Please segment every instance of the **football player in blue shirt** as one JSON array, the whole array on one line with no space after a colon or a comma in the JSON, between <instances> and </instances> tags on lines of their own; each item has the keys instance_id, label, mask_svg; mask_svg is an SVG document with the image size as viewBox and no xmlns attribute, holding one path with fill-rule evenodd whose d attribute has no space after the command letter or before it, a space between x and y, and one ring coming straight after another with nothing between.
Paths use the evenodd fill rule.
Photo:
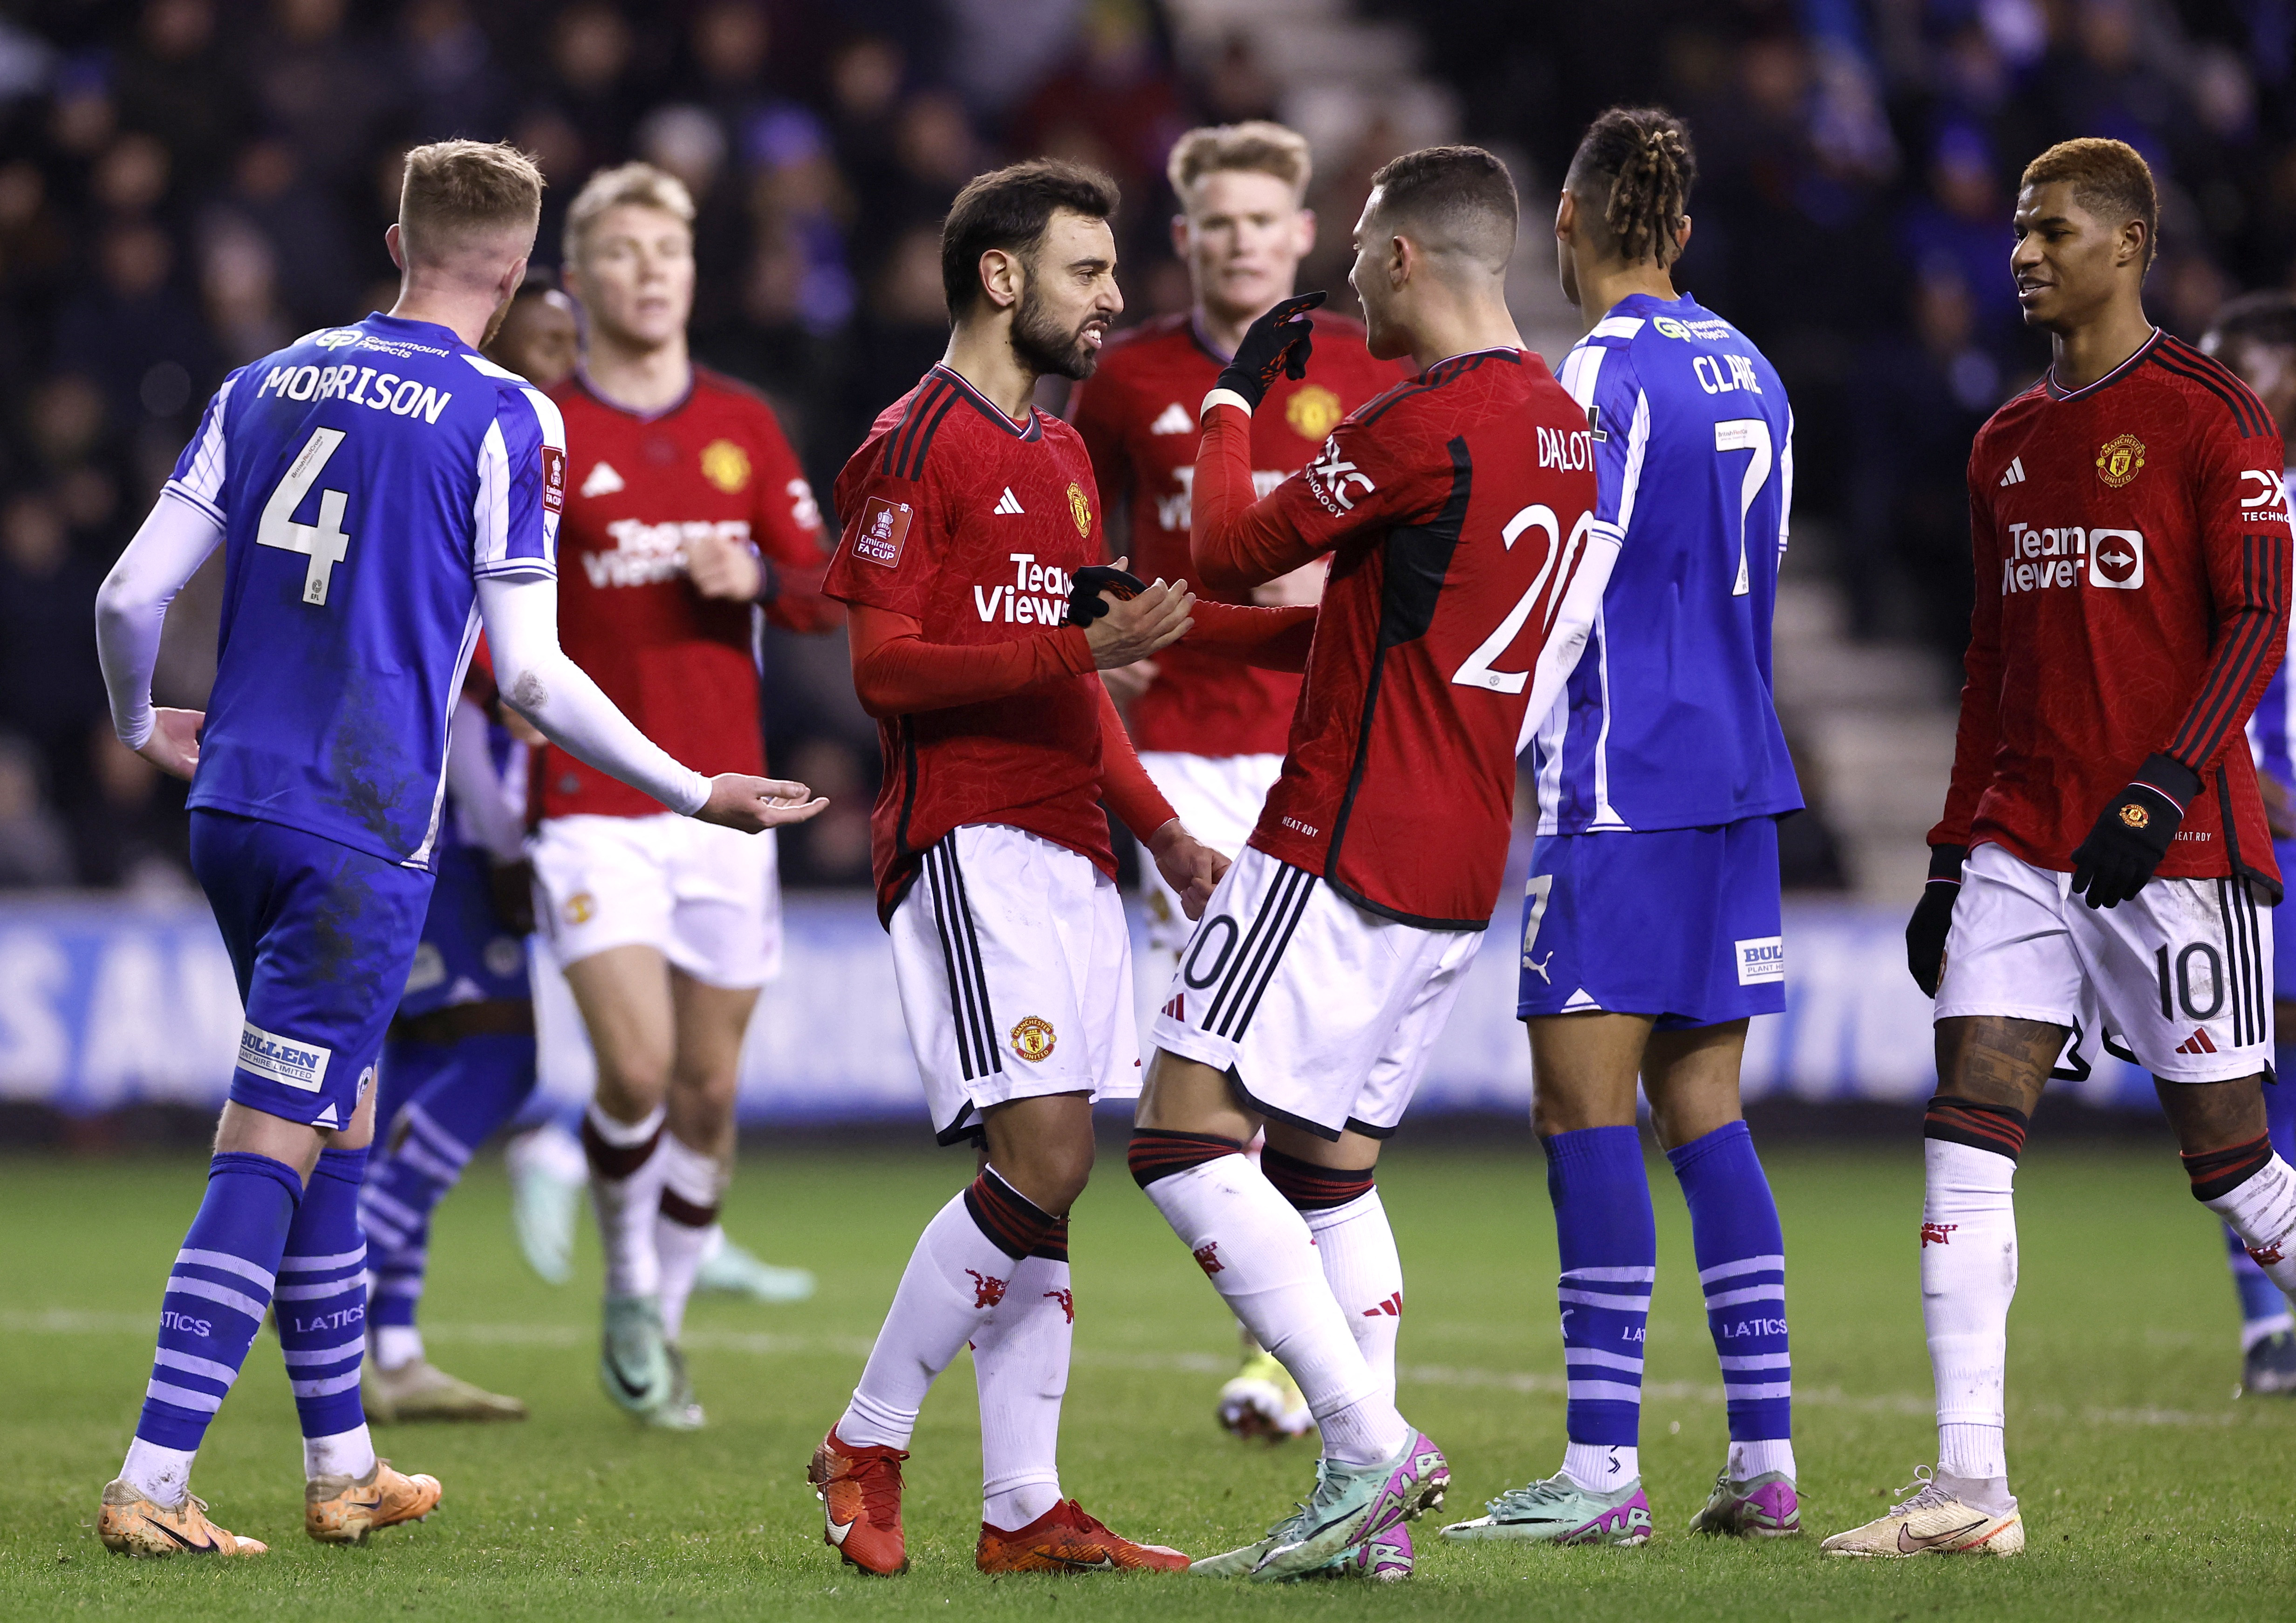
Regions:
<instances>
[{"instance_id":1,"label":"football player in blue shirt","mask_svg":"<svg viewBox=\"0 0 2296 1623\"><path fill-rule=\"evenodd\" d=\"M1693 161L1687 128L1662 111L1612 109L1592 124L1571 161L1555 222L1562 289L1590 325L1560 376L1587 413L1601 489L1597 517L1623 532L1598 618L1562 701L1525 729L1540 817L1525 905L1518 1014L1529 1023L1534 1072L1534 1125L1545 1146L1559 1234L1568 1444L1561 1474L1506 1494L1455 1536L1638 1545L1652 1531L1637 1459L1644 1336L1657 1250L1636 1119L1637 1078L1689 1206L1697 1265L1723 1374L1731 1441L1727 1463L1693 1530L1768 1537L1798 1533L1781 1230L1773 1199L1739 1109L1739 1070L1750 1016L1784 1006L1776 818L1803 805L1771 697L1771 624L1792 486L1792 414L1777 373L1741 332L1675 289L1669 269L1689 240Z\"/></svg>"},{"instance_id":2,"label":"football player in blue shirt","mask_svg":"<svg viewBox=\"0 0 2296 1623\"><path fill-rule=\"evenodd\" d=\"M2276 290L2248 294L2226 305L2202 340L2201 348L2238 373L2273 413L2284 441L2296 434L2296 297ZM2225 1233L2242 1311L2243 1389L2250 1395L2296 1395L2296 1324L2284 1297L2227 1225ZM2296 760L2291 758L2290 662L2284 659L2251 717L2249 731L2283 881L2296 871ZM2275 1072L2278 1085L2265 1090L2267 1128L2274 1148L2284 1159L2296 1160L2296 1054L2289 1052L2296 1024L2296 907L2284 902L2273 909Z\"/></svg>"},{"instance_id":3,"label":"football player in blue shirt","mask_svg":"<svg viewBox=\"0 0 2296 1623\"><path fill-rule=\"evenodd\" d=\"M98 641L119 736L149 760L192 783L192 858L234 962L247 1019L205 1195L167 1280L152 1375L126 1464L102 1494L99 1536L116 1553L261 1554L266 1546L215 1526L187 1487L193 1456L267 1309L273 1311L305 1439L305 1530L324 1542L348 1542L433 1509L440 1485L377 1462L359 1402L366 1289L357 1200L373 1128L374 1060L411 965L433 882L450 718L481 623L508 702L555 743L687 815L750 832L805 819L822 806L800 785L734 774L707 779L646 742L557 646L554 546L566 465L560 414L545 396L477 352L521 283L538 219L542 176L509 147L455 140L412 150L389 246L403 278L392 313L314 334L227 377L147 520L98 594ZM149 686L168 602L218 544L226 554L217 676L206 713L152 708Z\"/></svg>"}]
</instances>

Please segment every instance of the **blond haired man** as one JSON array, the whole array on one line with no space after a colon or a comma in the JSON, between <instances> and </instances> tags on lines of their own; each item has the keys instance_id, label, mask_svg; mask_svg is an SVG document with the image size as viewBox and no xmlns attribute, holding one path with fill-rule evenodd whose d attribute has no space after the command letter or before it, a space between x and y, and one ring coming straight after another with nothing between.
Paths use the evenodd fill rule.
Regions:
<instances>
[{"instance_id":1,"label":"blond haired man","mask_svg":"<svg viewBox=\"0 0 2296 1623\"><path fill-rule=\"evenodd\" d=\"M818 594L826 559L817 504L769 406L744 386L693 365L685 333L694 289L692 200L676 178L636 162L594 175L570 207L564 280L586 316L586 347L575 374L551 392L566 420L570 451L563 548L570 562L558 586L567 645L646 734L683 757L747 773L764 769L757 636L760 619L789 631L820 632L842 623L842 610ZM760 986L778 971L781 925L774 845L693 826L583 762L550 758L539 775L536 914L570 983L597 1059L597 1089L582 1132L608 1266L600 1381L612 1402L652 1424L686 1429L701 1423L676 1346L699 1268L724 1241L718 1217L733 1153L738 1053ZM750 1263L759 1294L795 1300L811 1292L811 1275Z\"/></svg>"},{"instance_id":2,"label":"blond haired man","mask_svg":"<svg viewBox=\"0 0 2296 1623\"><path fill-rule=\"evenodd\" d=\"M1251 322L1292 292L1299 262L1315 243L1316 217L1302 204L1312 170L1306 139L1283 125L1257 121L1189 130L1173 146L1167 170L1182 210L1171 222L1174 251L1189 268L1193 308L1111 336L1097 373L1078 387L1072 415L1090 453L1116 552L1128 552L1141 578L1195 578L1188 548L1200 404ZM1182 644L1108 676L1111 686L1129 701L1128 721L1143 766L1192 831L1218 850L1241 851L1280 768L1302 678ZM1253 481L1262 496L1306 464L1345 414L1404 379L1397 365L1372 358L1360 324L1322 309L1314 313L1314 378L1276 380L1252 425ZM1312 1425L1306 1404L1281 1365L1246 1337L1244 1365L1219 1394L1218 1422L1236 1434L1285 1439ZM1151 920L1143 986L1168 985L1191 925L1153 864L1142 864ZM1390 1354L1399 1316L1399 1272L1381 1259L1360 1272L1357 1307ZM1273 1169L1315 1223L1342 1229L1365 1193L1301 1185L1280 1155ZM1325 566L1320 561L1252 592L1210 595L1238 602L1308 603L1320 598Z\"/></svg>"},{"instance_id":3,"label":"blond haired man","mask_svg":"<svg viewBox=\"0 0 2296 1623\"><path fill-rule=\"evenodd\" d=\"M410 152L390 250L403 275L392 313L314 334L227 377L150 515L99 594L98 641L119 738L163 769L192 781L193 861L233 959L247 1019L203 1201L173 1263L163 1297L155 1365L127 1461L102 1494L99 1535L115 1553L261 1554L266 1546L217 1527L187 1488L194 1453L272 1307L305 1436L306 1531L324 1542L351 1542L434 1509L440 1484L377 1461L359 1403L366 1285L356 1201L373 1129L374 1061L414 956L430 891L449 718L481 622L507 699L558 746L688 816L751 833L817 811L803 787L734 773L709 780L649 742L559 648L553 572L566 461L559 412L537 392L478 354L524 276L543 185L533 162L505 146L449 141ZM149 688L167 603L219 544L227 561L217 678L207 712L153 709Z\"/></svg>"}]
</instances>

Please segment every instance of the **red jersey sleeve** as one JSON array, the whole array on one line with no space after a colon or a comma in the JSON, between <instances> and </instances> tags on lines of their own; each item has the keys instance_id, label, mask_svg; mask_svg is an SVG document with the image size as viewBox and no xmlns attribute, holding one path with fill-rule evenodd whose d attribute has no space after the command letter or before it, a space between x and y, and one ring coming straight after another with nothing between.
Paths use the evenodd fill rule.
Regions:
<instances>
[{"instance_id":1,"label":"red jersey sleeve","mask_svg":"<svg viewBox=\"0 0 2296 1623\"><path fill-rule=\"evenodd\" d=\"M2290 609L2290 523L2282 473L2284 448L2276 432L2242 439L2227 419L2211 437L2202 460L2198 501L2200 537L2213 613L2207 672L2191 708L2161 750L2200 775L2234 742L2244 745L2245 724L2285 652Z\"/></svg>"},{"instance_id":2,"label":"red jersey sleeve","mask_svg":"<svg viewBox=\"0 0 2296 1623\"><path fill-rule=\"evenodd\" d=\"M1423 492L1423 480L1352 416L1339 426L1316 460L1267 496L1255 502L1251 469L1251 416L1240 406L1222 400L1206 412L1193 491L1192 554L1204 585L1220 590L1242 591L1292 571L1330 550L1349 533L1400 523L1429 505Z\"/></svg>"},{"instance_id":3,"label":"red jersey sleeve","mask_svg":"<svg viewBox=\"0 0 2296 1623\"><path fill-rule=\"evenodd\" d=\"M1157 830L1177 815L1142 766L1114 701L1103 686L1100 695L1102 794L1108 807L1144 846Z\"/></svg>"},{"instance_id":4,"label":"red jersey sleeve","mask_svg":"<svg viewBox=\"0 0 2296 1623\"><path fill-rule=\"evenodd\" d=\"M1193 626L1185 641L1190 647L1239 660L1260 669L1304 673L1318 614L1317 605L1239 606L1199 597L1191 611Z\"/></svg>"},{"instance_id":5,"label":"red jersey sleeve","mask_svg":"<svg viewBox=\"0 0 2296 1623\"><path fill-rule=\"evenodd\" d=\"M866 446L839 483L838 496L843 521L840 540L831 558L824 581L825 594L853 606L878 608L921 620L933 595L942 568L931 538L943 532L932 511L931 492L926 480L907 479L857 464L876 463Z\"/></svg>"},{"instance_id":6,"label":"red jersey sleeve","mask_svg":"<svg viewBox=\"0 0 2296 1623\"><path fill-rule=\"evenodd\" d=\"M1977 807L1993 776L1999 738L1999 709L2002 668L2000 636L2002 597L1995 584L2004 555L1998 533L1986 502L1978 466L1978 453L1973 453L1968 473L1970 527L1976 588L1970 637L1964 660L1965 672L1954 764L1943 816L1927 837L1929 846L1968 847Z\"/></svg>"},{"instance_id":7,"label":"red jersey sleeve","mask_svg":"<svg viewBox=\"0 0 2296 1623\"><path fill-rule=\"evenodd\" d=\"M1051 681L1091 674L1096 663L1083 629L1067 625L1037 635L986 645L954 645L924 641L919 622L909 617L857 604L852 622L850 652L857 693L867 714L877 719L986 702Z\"/></svg>"},{"instance_id":8,"label":"red jersey sleeve","mask_svg":"<svg viewBox=\"0 0 2296 1623\"><path fill-rule=\"evenodd\" d=\"M824 594L824 581L828 561L825 534L818 504L791 447L767 408L760 406L761 422L754 441L760 464L751 487L754 496L750 529L767 569L762 604L770 623L797 632L826 631L843 621L840 606Z\"/></svg>"}]
</instances>

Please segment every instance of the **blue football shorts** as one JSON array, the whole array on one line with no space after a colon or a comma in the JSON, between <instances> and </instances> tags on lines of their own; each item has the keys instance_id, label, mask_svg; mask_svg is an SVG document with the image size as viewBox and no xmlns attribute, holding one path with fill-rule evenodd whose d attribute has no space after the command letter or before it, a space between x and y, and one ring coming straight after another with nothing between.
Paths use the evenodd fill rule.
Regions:
<instances>
[{"instance_id":1,"label":"blue football shorts","mask_svg":"<svg viewBox=\"0 0 2296 1623\"><path fill-rule=\"evenodd\" d=\"M191 816L191 857L234 965L246 1019L229 1098L266 1113L324 1128L347 1127L373 1078L382 1039L405 985L430 898L432 875L283 824L202 808Z\"/></svg>"},{"instance_id":2,"label":"blue football shorts","mask_svg":"<svg viewBox=\"0 0 2296 1623\"><path fill-rule=\"evenodd\" d=\"M1653 1016L1661 1030L1698 1029L1784 1010L1785 985L1775 820L1761 817L1711 827L1545 836L1536 841L1526 893L1520 948L1519 1019L1598 1011Z\"/></svg>"},{"instance_id":3,"label":"blue football shorts","mask_svg":"<svg viewBox=\"0 0 2296 1623\"><path fill-rule=\"evenodd\" d=\"M531 994L525 939L506 929L495 912L490 884L492 861L486 850L457 845L438 852L432 860L437 880L396 1013L414 1019L443 1008L482 1001L529 1001Z\"/></svg>"}]
</instances>

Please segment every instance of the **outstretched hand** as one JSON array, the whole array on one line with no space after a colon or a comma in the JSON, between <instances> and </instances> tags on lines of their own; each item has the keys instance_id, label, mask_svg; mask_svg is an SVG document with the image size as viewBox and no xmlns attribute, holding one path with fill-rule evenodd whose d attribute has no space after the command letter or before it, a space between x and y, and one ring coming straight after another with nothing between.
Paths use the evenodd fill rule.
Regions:
<instances>
[{"instance_id":1,"label":"outstretched hand","mask_svg":"<svg viewBox=\"0 0 2296 1623\"><path fill-rule=\"evenodd\" d=\"M1259 317L1248 328L1233 359L1219 374L1217 386L1243 396L1255 411L1279 375L1295 381L1304 380L1311 350L1313 329L1305 314L1326 302L1327 293L1320 290L1285 299Z\"/></svg>"},{"instance_id":2,"label":"outstretched hand","mask_svg":"<svg viewBox=\"0 0 2296 1623\"><path fill-rule=\"evenodd\" d=\"M816 798L804 783L730 773L713 777L709 799L694 816L701 821L751 833L807 821L829 805L826 798Z\"/></svg>"}]
</instances>

